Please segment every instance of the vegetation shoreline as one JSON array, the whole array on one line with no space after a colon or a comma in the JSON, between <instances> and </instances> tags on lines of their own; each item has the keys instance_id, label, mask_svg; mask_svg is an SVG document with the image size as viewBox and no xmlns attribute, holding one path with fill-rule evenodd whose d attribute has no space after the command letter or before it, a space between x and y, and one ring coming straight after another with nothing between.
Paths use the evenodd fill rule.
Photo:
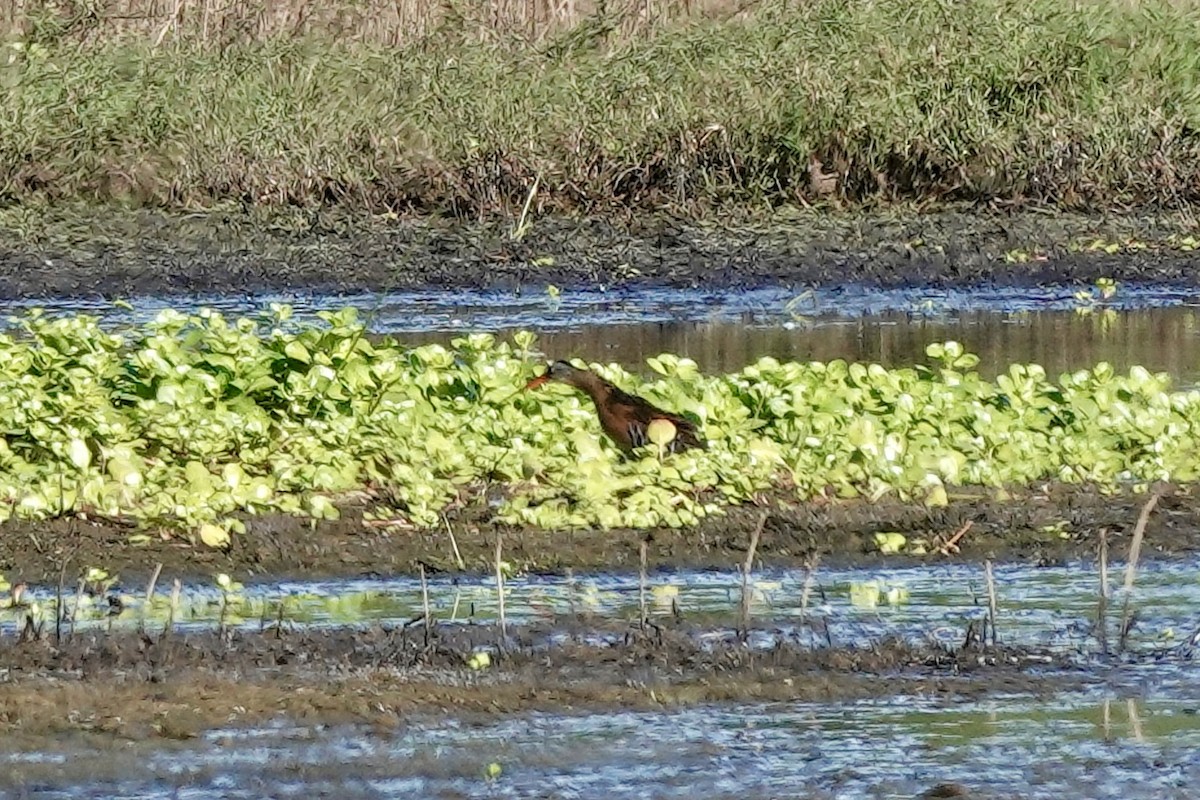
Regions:
<instances>
[{"instance_id":1,"label":"vegetation shoreline","mask_svg":"<svg viewBox=\"0 0 1200 800\"><path fill-rule=\"evenodd\" d=\"M372 214L437 214L465 220L503 217L521 224L551 212L586 214L666 211L682 218L718 220L731 209L878 208L911 201L928 208L961 201L1090 210L1180 208L1200 198L1200 158L1195 81L1200 29L1193 4L1157 0L1135 3L984 0L947 5L936 0L817 0L799 5L770 3L737 13L628 26L597 12L529 35L494 29L484 41L466 25L446 25L388 45L355 29L297 35L276 29L209 37L177 18L159 29L123 30L102 11L69 20L46 12L9 26L0 63L0 118L9 120L0 144L0 204L27 207L82 202L187 212L204 209L345 207Z\"/></svg>"},{"instance_id":2,"label":"vegetation shoreline","mask_svg":"<svg viewBox=\"0 0 1200 800\"><path fill-rule=\"evenodd\" d=\"M406 347L389 336L372 342L355 309L319 312L320 323L294 322L289 306L273 305L269 312L230 319L208 308L191 315L163 309L152 321L109 332L87 315L50 318L35 309L19 320L20 332L0 336L0 431L0 520L85 515L184 530L211 546L221 546L246 527L232 514L280 513L318 520L338 518L337 503L352 497L370 498L369 523L401 530L440 528L450 511L477 504L490 508L495 523L556 529L688 527L773 490L801 499L893 496L945 507L953 487L982 487L997 493L1045 480L1119 488L1159 481L1196 482L1195 437L1200 421L1200 392L1175 389L1169 375L1134 366L1121 375L1106 361L1052 378L1037 364L1014 364L990 381L978 372L979 358L955 342L928 344L925 362L893 369L841 360L782 363L768 356L727 375L702 375L694 361L667 353L647 360L655 379L641 380L616 364L590 365L601 377L693 420L709 448L667 455L648 446L624 457L600 432L593 407L568 388L531 392L521 390L546 364L533 333L521 331L502 341L490 334L473 334L442 344Z\"/></svg>"},{"instance_id":3,"label":"vegetation shoreline","mask_svg":"<svg viewBox=\"0 0 1200 800\"><path fill-rule=\"evenodd\" d=\"M804 503L773 496L767 505L739 507L687 529L564 531L498 525L486 519L479 508L462 509L446 516L451 527L400 532L363 525L363 507L343 507L341 519L317 522L275 514L246 518L247 534L236 537L228 549L213 549L177 536L130 545L131 526L120 521L63 519L40 521L11 520L0 525L0 572L10 582L54 587L65 569L70 584L93 566L119 578L120 585L136 593L161 563L162 581L178 579L208 585L222 572L248 584L269 580L322 580L428 574L492 575L496 541L502 539L505 560L518 572L541 574L638 571L642 543L648 540L648 570L730 569L743 563L750 538L766 514L756 550L756 568L862 568L967 562L1055 564L1096 560L1101 529L1107 531L1110 557L1116 563L1125 557L1145 496L1133 493L1103 494L1090 487L1053 486L1018 492L1004 502L972 492L956 492L949 507L939 508L889 499ZM1177 486L1148 520L1141 560L1190 558L1200 551L1200 505L1193 490ZM925 554L881 551L879 536L896 533L927 546Z\"/></svg>"}]
</instances>

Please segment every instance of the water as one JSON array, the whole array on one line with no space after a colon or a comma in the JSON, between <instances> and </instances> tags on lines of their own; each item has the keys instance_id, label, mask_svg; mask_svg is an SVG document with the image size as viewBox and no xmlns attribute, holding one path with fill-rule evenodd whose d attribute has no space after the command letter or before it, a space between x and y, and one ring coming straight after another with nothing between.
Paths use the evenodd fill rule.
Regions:
<instances>
[{"instance_id":1,"label":"water","mask_svg":"<svg viewBox=\"0 0 1200 800\"><path fill-rule=\"evenodd\" d=\"M57 798L391 798L691 798L697 796L751 800L797 797L845 800L912 797L940 782L957 782L988 798L1190 798L1200 777L1200 682L1187 648L1198 620L1200 559L1146 562L1139 571L1133 603L1140 616L1130 649L1159 657L1114 663L1089 660L1096 647L1089 630L1097 583L1094 565L1082 563L1042 568L1014 564L996 566L1003 642L1037 645L1072 655L1093 669L1088 689L1055 695L993 694L982 700L939 693L885 695L871 701L724 705L657 712L534 713L484 718L406 717L395 731L359 726L299 725L282 719L275 727L214 729L189 742L87 738L0 742L0 796ZM888 635L958 645L968 620L983 618L981 569L970 564L931 567L819 570L808 614L825 620L835 644L865 646ZM325 627L407 622L421 612L420 586L411 579L263 583L242 588L224 622L252 629L275 618L281 602L290 625ZM637 619L639 591L636 576L597 573L570 580L540 576L512 576L505 606L511 624L549 619L573 609L607 619ZM695 623L698 637L728 638L739 599L739 576L733 571L660 571L650 576L650 612L659 617L678 611ZM753 614L763 626L750 646L768 646L781 634L821 648L825 640L797 626L804 570L766 570L755 572ZM495 585L486 578L431 581L430 600L442 625L491 624L495 619ZM194 631L218 625L222 596L213 584L184 587L180 628ZM81 612L80 627L131 626L143 611L130 597L131 607L111 621L99 610ZM53 601L48 587L33 587L29 595L40 604ZM166 600L160 595L147 611L160 622ZM888 589L906 589L896 606L887 603ZM486 780L483 771L496 762L502 775ZM805 674L779 674L778 680L806 680Z\"/></svg>"},{"instance_id":2,"label":"water","mask_svg":"<svg viewBox=\"0 0 1200 800\"><path fill-rule=\"evenodd\" d=\"M131 744L117 748L65 745L33 755L0 752L13 781L39 780L31 797L66 798L86 795L125 798L395 797L450 798L696 798L763 798L804 797L848 800L913 797L941 781L966 785L979 797L1066 798L1191 798L1200 775L1200 690L1194 681L1177 680L1148 688L1102 687L1049 699L1016 694L964 705L958 700L905 695L881 701L822 704L797 703L699 708L660 713L526 714L480 724L429 719L413 720L391 735L353 727L288 727L210 732L201 742L167 750ZM62 788L49 776L69 765L71 772L87 777ZM502 768L499 778L485 780L484 769L493 762Z\"/></svg>"},{"instance_id":3,"label":"water","mask_svg":"<svg viewBox=\"0 0 1200 800\"><path fill-rule=\"evenodd\" d=\"M948 646L960 645L969 622L984 617L986 604L982 569L973 565L953 565L870 569L820 569L815 576L807 614L821 618L834 644L864 647L891 635L922 644L934 639ZM212 629L221 624L255 630L280 618L295 626L329 627L403 624L422 615L423 603L420 582L409 578L269 583L247 586L225 598L215 585L185 585L176 622L181 631ZM1046 567L1012 564L995 566L1000 606L998 626L1006 643L1070 651L1094 649L1091 622L1096 609L1097 573L1091 564ZM626 574L596 574L578 577L514 576L506 581L505 611L509 624L545 622L573 614L590 614L605 620L636 620L641 615L638 576ZM1200 559L1146 562L1138 570L1134 599L1140 618L1131 645L1154 650L1180 645L1200 624L1195 608L1200 607ZM731 571L663 571L650 575L647 603L651 617L679 616L697 625L700 638L725 636L735 624L740 601L740 575ZM800 623L806 570L756 570L752 584L752 615L770 630L760 631L756 644L769 647L780 634L815 644L826 642ZM498 615L494 578L470 577L456 580L434 579L429 582L430 605L435 618L446 624L494 624ZM111 617L106 602L89 600L77 615L77 628L133 627L143 615L158 627L168 619L169 595L160 590L148 607L131 586L124 611ZM54 589L34 586L27 595L53 620ZM0 632L13 636L24 617L12 612L0 617ZM1113 564L1113 575L1121 575L1122 564Z\"/></svg>"},{"instance_id":4,"label":"water","mask_svg":"<svg viewBox=\"0 0 1200 800\"><path fill-rule=\"evenodd\" d=\"M121 325L148 319L165 307L187 310L209 305L231 315L259 315L276 302L292 304L299 319L312 319L317 310L357 307L374 332L394 334L409 343L444 342L468 332L506 333L519 329L537 330L541 349L554 357L571 356L639 368L646 357L669 352L692 358L708 371L734 371L764 355L786 360L828 360L875 361L891 367L923 361L926 344L955 338L981 357L981 369L986 375L1005 369L1012 362L1041 363L1052 375L1107 360L1122 371L1135 364L1170 373L1184 384L1200 383L1200 295L1194 289L1124 284L1109 302L1114 314L1077 315L1076 286L1026 287L981 286L962 289L880 289L856 284L810 291L780 286L741 292L639 288L608 291L565 291L557 300L543 293L461 292L409 292L374 295L284 294L182 298L134 298L132 313L102 301L14 302L0 307L2 314L14 314L37 304L52 313L84 312L98 315L108 324Z\"/></svg>"},{"instance_id":5,"label":"water","mask_svg":"<svg viewBox=\"0 0 1200 800\"><path fill-rule=\"evenodd\" d=\"M1172 656L1099 669L1089 690L1053 696L993 695L983 700L925 694L849 703L718 706L657 713L525 714L479 721L417 717L391 734L361 727L295 726L211 731L195 742L58 740L25 746L11 736L0 742L0 797L245 798L279 797L582 798L912 798L942 780L961 783L983 798L1186 798L1200 781L1200 683L1184 650L1200 622L1200 559L1144 563L1133 598L1139 617L1131 649ZM303 319L322 309L356 305L376 330L416 344L478 331L536 330L544 352L640 366L645 357L668 351L693 358L707 371L734 370L759 358L875 361L890 366L921 362L927 343L955 338L979 355L985 375L1015 362L1037 362L1054 374L1105 360L1122 370L1134 364L1169 372L1183 385L1200 383L1200 303L1194 290L1123 285L1112 303L1114 314L1077 315L1073 287L885 290L848 286L811 293L781 286L736 294L696 291L565 292L557 301L544 294L406 293L385 296L282 296L134 299L134 313L103 303L37 303L54 313L95 312L114 327L146 319L162 308L214 307L231 314L258 314L274 302L291 303ZM807 614L822 619L834 644L865 646L886 636L958 645L969 622L985 616L982 571L974 565L864 570L820 569ZM185 585L177 626L190 632L225 625L253 629L281 617L293 626L342 627L404 623L422 613L420 585L410 579L263 583L223 596L215 585ZM1097 577L1092 564L1056 567L998 566L1001 640L1077 654L1092 652ZM507 583L506 614L513 625L575 612L631 621L640 614L636 576L596 574L575 579L515 575ZM728 637L740 598L740 578L730 572L660 572L650 576L650 614L681 614L701 639ZM769 646L778 635L820 647L825 639L799 623L805 571L756 571L751 612L761 627L750 645ZM431 581L430 601L441 625L493 624L496 616L495 585L487 578ZM142 617L161 625L170 605L163 591L144 606L137 587L126 587L125 609L112 616L102 597L79 609L79 628L130 628ZM28 609L0 611L0 634L15 635ZM54 591L41 585L28 593L52 620ZM494 761L504 772L494 781L482 776Z\"/></svg>"}]
</instances>

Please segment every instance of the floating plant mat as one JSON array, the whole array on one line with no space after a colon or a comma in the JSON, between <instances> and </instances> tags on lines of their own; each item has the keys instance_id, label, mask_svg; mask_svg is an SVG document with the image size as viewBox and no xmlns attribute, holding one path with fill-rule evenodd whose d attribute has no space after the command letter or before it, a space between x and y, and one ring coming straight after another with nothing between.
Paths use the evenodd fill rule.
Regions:
<instances>
[{"instance_id":1,"label":"floating plant mat","mask_svg":"<svg viewBox=\"0 0 1200 800\"><path fill-rule=\"evenodd\" d=\"M840 361L784 364L767 357L731 375L701 375L694 362L667 354L647 360L657 379L645 383L616 365L593 365L605 377L701 424L709 450L663 457L651 447L627 459L602 435L589 401L562 387L538 392L520 391L544 361L531 333L517 333L507 342L483 334L410 349L391 339L369 342L354 310L320 313L323 324L295 324L284 306L267 316L231 320L208 310L191 316L163 310L152 322L121 332L105 332L92 317L23 317L24 334L0 340L0 517L43 518L76 514L178 527L217 547L245 528L236 515L272 511L324 519L335 518L343 501L367 502L369 525L405 527L440 526L443 512L474 503L491 508L494 521L551 528L684 526L769 490L802 501L821 493L876 498L890 494L941 506L955 484L1000 488L1045 480L1113 486L1165 479L1188 483L1200 475L1200 392L1172 390L1170 377L1137 367L1119 375L1106 363L1051 379L1039 366L1015 364L991 382L975 371L978 359L954 342L929 344L928 363L897 369Z\"/></svg>"}]
</instances>

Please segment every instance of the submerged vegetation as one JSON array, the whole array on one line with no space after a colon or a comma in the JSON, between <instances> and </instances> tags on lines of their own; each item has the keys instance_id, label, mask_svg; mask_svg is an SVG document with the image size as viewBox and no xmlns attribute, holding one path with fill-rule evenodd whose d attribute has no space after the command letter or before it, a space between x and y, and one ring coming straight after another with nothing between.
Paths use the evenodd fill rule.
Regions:
<instances>
[{"instance_id":1,"label":"submerged vegetation","mask_svg":"<svg viewBox=\"0 0 1200 800\"><path fill-rule=\"evenodd\" d=\"M50 318L35 311L19 321L23 332L0 338L0 516L38 519L66 515L137 519L146 524L182 528L215 546L242 529L241 514L275 511L320 519L336 517L343 502L369 502L375 523L432 528L451 510L473 506L500 522L555 528L683 526L764 494L801 501L823 493L878 498L889 493L943 505L956 484L1002 488L1046 479L1105 486L1167 479L1185 482L1200 478L1200 391L1172 391L1168 377L1136 367L1119 376L1105 363L1052 380L1037 365L1014 365L991 381L974 371L977 359L953 342L929 346L930 364L897 369L854 363L781 363L766 357L734 374L705 376L688 360L666 355L648 360L657 378L645 384L616 365L592 365L607 379L699 422L710 449L666 455L647 447L627 457L603 436L590 403L568 390L522 391L545 362L528 332L501 342L486 334L415 348L367 336L354 311L322 312L323 325L296 324L284 306L266 318L229 320L209 310L190 316L168 311L141 327L110 333L89 316Z\"/></svg>"},{"instance_id":2,"label":"submerged vegetation","mask_svg":"<svg viewBox=\"0 0 1200 800\"><path fill-rule=\"evenodd\" d=\"M383 214L408 210L531 218L538 211L646 207L701 214L704 209L951 200L1024 199L1090 208L1143 204L1181 206L1200 198L1199 96L1195 76L1200 55L1200 13L1190 1L1117 2L885 0L813 0L637 25L601 3L565 23L528 28L463 25L461 4L435 4L442 18L411 38L381 10L377 21L357 10L327 27L308 22L334 13L295 2L295 26L256 12L241 22L224 17L246 12L237 2L198 16L180 12L137 30L121 29L122 20L147 19L107 4L11 19L0 57L0 201L9 205L77 200L188 210L244 205L279 208L346 205Z\"/></svg>"}]
</instances>

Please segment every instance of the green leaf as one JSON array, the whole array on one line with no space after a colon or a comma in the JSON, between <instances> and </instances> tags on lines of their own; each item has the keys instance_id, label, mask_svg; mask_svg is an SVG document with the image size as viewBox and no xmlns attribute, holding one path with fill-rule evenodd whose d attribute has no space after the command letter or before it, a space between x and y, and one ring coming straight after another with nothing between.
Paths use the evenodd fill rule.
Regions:
<instances>
[{"instance_id":1,"label":"green leaf","mask_svg":"<svg viewBox=\"0 0 1200 800\"><path fill-rule=\"evenodd\" d=\"M91 453L86 443L81 438L72 438L68 445L68 450L70 462L79 470L85 470L90 466L91 460Z\"/></svg>"},{"instance_id":2,"label":"green leaf","mask_svg":"<svg viewBox=\"0 0 1200 800\"><path fill-rule=\"evenodd\" d=\"M888 554L892 554L900 552L906 544L907 540L903 534L896 532L883 532L875 534L875 539L881 553Z\"/></svg>"},{"instance_id":3,"label":"green leaf","mask_svg":"<svg viewBox=\"0 0 1200 800\"><path fill-rule=\"evenodd\" d=\"M287 343L284 349L285 355L294 360L307 364L311 363L311 357L309 351L301 342L294 340Z\"/></svg>"},{"instance_id":4,"label":"green leaf","mask_svg":"<svg viewBox=\"0 0 1200 800\"><path fill-rule=\"evenodd\" d=\"M230 540L229 533L221 526L209 523L205 523L200 526L199 531L199 537L204 544L211 548L224 548L229 544Z\"/></svg>"},{"instance_id":5,"label":"green leaf","mask_svg":"<svg viewBox=\"0 0 1200 800\"><path fill-rule=\"evenodd\" d=\"M211 491L212 487L212 475L208 469L200 462L193 460L187 462L185 466L185 476L191 488L195 491Z\"/></svg>"}]
</instances>

